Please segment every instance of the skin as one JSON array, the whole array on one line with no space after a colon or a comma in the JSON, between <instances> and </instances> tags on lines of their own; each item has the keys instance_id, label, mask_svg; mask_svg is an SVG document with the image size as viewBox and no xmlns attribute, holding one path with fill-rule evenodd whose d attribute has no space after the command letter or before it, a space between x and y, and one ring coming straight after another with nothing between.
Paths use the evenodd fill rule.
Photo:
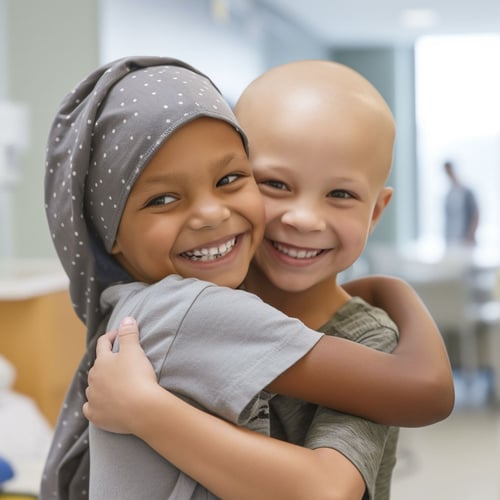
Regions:
<instances>
[{"instance_id":1,"label":"skin","mask_svg":"<svg viewBox=\"0 0 500 500\"><path fill-rule=\"evenodd\" d=\"M308 72L293 65L267 73L244 93L235 111L250 137L251 161L265 203L266 219L265 240L259 248L245 283L245 287L288 314L297 317L314 329L320 326L351 297L337 282L336 275L358 258L392 194L385 184L390 169L395 125L385 103L365 80L344 68L311 64ZM365 485L357 469L341 454L331 449L309 450L238 428L186 405L157 385L150 364L138 346L136 324L130 323L121 330L120 353L110 353L113 333L99 340L96 364L90 373L85 413L95 424L114 431L134 433L182 470L222 498L361 498ZM353 370L355 366L374 366L370 350L349 342L331 338L321 340L315 349L271 384L269 390L323 403L326 380L335 380L336 408L353 410L352 395L356 394L358 414L364 415L366 404L380 405L382 386L392 398L391 390L375 379L372 384ZM418 301L407 286L398 281L382 282L380 288L398 290L393 305L400 315L418 321L424 333L409 343L401 342L397 349L404 355L395 364L393 355L380 352L378 369L387 376L388 386L395 377L395 368L399 366L398 386L414 387L416 373L422 373L422 358L430 372L426 383L420 378L420 391L439 393L448 414L453 405L452 379L446 352L433 324ZM117 380L126 380L126 393L134 397L117 398ZM328 379L322 369L332 364L339 372L336 379ZM396 421L404 410L404 404L391 406L390 412ZM408 389L408 403L426 394ZM317 84L313 93L309 82L301 79L301 74L312 76ZM125 366L134 367L134 375L123 378ZM111 404L115 418L111 425L108 417ZM359 291L360 283L353 283L350 290ZM290 102L303 102L303 107L290 106ZM417 363L412 357L416 351L421 356ZM368 385L369 389L363 397L359 392ZM376 304L378 293L371 291ZM334 348L329 340L339 341ZM307 130L309 142L303 140ZM288 480L279 481L284 473ZM333 91L335 98L328 102Z\"/></svg>"},{"instance_id":2,"label":"skin","mask_svg":"<svg viewBox=\"0 0 500 500\"><path fill-rule=\"evenodd\" d=\"M322 326L349 297L336 281L337 274L351 266L359 257L371 233L392 196L392 189L385 185L391 167L395 130L392 115L385 102L370 84L356 73L343 67L318 62L309 65L295 64L279 67L256 81L244 92L237 105L236 114L251 141L250 160L264 200L266 215L266 228L263 244L258 248L251 272L246 279L246 287L264 300L290 315L297 317L313 328Z\"/></svg>"},{"instance_id":3,"label":"skin","mask_svg":"<svg viewBox=\"0 0 500 500\"><path fill-rule=\"evenodd\" d=\"M262 237L263 219L264 215L262 203L242 141L238 133L228 123L208 118L200 118L177 130L155 155L132 188L123 213L112 252L120 264L138 281L154 283L171 274L178 274L185 277L195 277L233 288L239 286L247 273L249 263ZM197 148L190 147L194 139Z\"/></svg>"}]
</instances>

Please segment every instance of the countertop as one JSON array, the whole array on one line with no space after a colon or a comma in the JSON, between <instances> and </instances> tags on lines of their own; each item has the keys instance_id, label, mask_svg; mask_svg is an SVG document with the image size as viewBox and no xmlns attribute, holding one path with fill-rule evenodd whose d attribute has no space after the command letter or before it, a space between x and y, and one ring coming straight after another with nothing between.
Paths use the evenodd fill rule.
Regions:
<instances>
[{"instance_id":1,"label":"countertop","mask_svg":"<svg viewBox=\"0 0 500 500\"><path fill-rule=\"evenodd\" d=\"M56 292L67 290L69 282L67 277L59 261L55 258L33 258L29 259L7 259L0 260L0 301L19 300L24 300Z\"/></svg>"}]
</instances>

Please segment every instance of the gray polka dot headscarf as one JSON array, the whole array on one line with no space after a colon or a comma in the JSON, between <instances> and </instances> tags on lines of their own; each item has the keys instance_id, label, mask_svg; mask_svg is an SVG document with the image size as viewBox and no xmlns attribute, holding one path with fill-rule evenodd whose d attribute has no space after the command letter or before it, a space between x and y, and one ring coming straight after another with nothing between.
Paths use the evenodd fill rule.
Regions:
<instances>
[{"instance_id":1,"label":"gray polka dot headscarf","mask_svg":"<svg viewBox=\"0 0 500 500\"><path fill-rule=\"evenodd\" d=\"M245 147L247 143L230 108L212 82L204 75L189 65L176 59L157 57L132 57L120 59L99 68L82 81L63 101L50 130L48 142L45 184L45 194L47 218L56 250L70 281L70 292L74 309L87 327L87 351L70 388L56 428L42 483L41 498L86 498L88 482L88 455L87 422L81 413L88 370L94 359L96 338L105 331L106 312L99 310L100 293L110 284L132 280L110 254L130 189L148 162L173 132L190 121L199 117L211 117L229 122L241 134Z\"/></svg>"}]
</instances>

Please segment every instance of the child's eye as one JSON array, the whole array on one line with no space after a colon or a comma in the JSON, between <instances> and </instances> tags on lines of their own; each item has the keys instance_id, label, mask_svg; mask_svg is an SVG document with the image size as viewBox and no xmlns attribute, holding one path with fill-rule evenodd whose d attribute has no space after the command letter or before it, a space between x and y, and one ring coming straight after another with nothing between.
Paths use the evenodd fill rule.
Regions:
<instances>
[{"instance_id":1,"label":"child's eye","mask_svg":"<svg viewBox=\"0 0 500 500\"><path fill-rule=\"evenodd\" d=\"M335 190L333 190L329 192L328 196L333 198L344 199L350 199L354 198L353 194L345 190L339 189Z\"/></svg>"},{"instance_id":2,"label":"child's eye","mask_svg":"<svg viewBox=\"0 0 500 500\"><path fill-rule=\"evenodd\" d=\"M287 185L283 182L278 180L269 180L265 181L262 181L258 183L260 184L271 187L271 188L281 190L285 190L287 189Z\"/></svg>"},{"instance_id":3,"label":"child's eye","mask_svg":"<svg viewBox=\"0 0 500 500\"><path fill-rule=\"evenodd\" d=\"M225 176L220 180L218 181L217 186L218 187L227 185L231 184L237 180L241 177L243 177L239 174L230 174Z\"/></svg>"},{"instance_id":4,"label":"child's eye","mask_svg":"<svg viewBox=\"0 0 500 500\"><path fill-rule=\"evenodd\" d=\"M171 195L168 195L164 194L166 195L161 195L154 198L153 198L146 203L146 207L159 206L167 205L177 200L177 198Z\"/></svg>"}]
</instances>

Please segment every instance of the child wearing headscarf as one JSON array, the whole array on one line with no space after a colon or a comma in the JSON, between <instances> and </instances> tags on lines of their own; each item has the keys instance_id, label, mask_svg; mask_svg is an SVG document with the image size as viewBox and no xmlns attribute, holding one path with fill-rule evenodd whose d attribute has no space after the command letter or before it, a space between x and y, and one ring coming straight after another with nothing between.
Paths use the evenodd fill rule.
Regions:
<instances>
[{"instance_id":1,"label":"child wearing headscarf","mask_svg":"<svg viewBox=\"0 0 500 500\"><path fill-rule=\"evenodd\" d=\"M46 194L47 217L56 249L70 280L70 291L75 310L87 327L87 349L70 388L58 421L42 484L41 498L86 498L89 494L89 428L81 412L89 367L94 361L96 338L108 329L116 327L120 318L132 314L141 324L141 339L161 385L201 408L233 422L267 433L267 394L262 390L315 347L329 345L337 354L344 349L346 357L359 350L354 358L372 360L374 364L360 363L359 376L369 389L392 378L386 356L355 346L347 346L312 330L278 312L251 294L229 288L238 286L246 273L255 243L262 233L262 219L248 217L251 242L246 260L239 265L238 280L207 282L203 262L221 257L220 272L230 259L223 260L226 255L241 248L244 237L224 234L224 243L205 248L197 244L183 250L181 257L192 263L198 261L199 275L192 269L185 275L181 266L168 273L140 274L125 250L116 251L117 235L134 190L150 167L176 137L190 131L193 124L208 119L224 123L240 138L242 152L246 150L246 139L228 106L210 80L189 65L175 59L150 57L123 58L101 67L82 82L64 100L51 128L47 153ZM141 498L142 485L160 459L151 449L132 436L116 436L91 428L92 439L97 447L94 486L91 497L113 498L113 485L119 473L113 458L139 460L141 468L134 477L118 478L130 498ZM167 470L155 490L159 498L207 498L210 493L168 463ZM333 406L336 402L332 386L340 370L332 363L325 363L325 371L311 378L310 386L324 389L323 403ZM221 182L231 184L239 177L249 177L244 168L220 178ZM186 167L192 173L204 165L193 164ZM140 234L132 236L140 247L142 243ZM176 198L177 194L167 192L162 198ZM167 160L164 170L168 176L169 165Z\"/></svg>"},{"instance_id":2,"label":"child wearing headscarf","mask_svg":"<svg viewBox=\"0 0 500 500\"><path fill-rule=\"evenodd\" d=\"M176 393L185 394L198 404L231 420L244 423L252 419L255 396L274 378L305 354L320 338L320 334L300 335L292 325L284 335L273 335L274 341L259 342L259 332L272 331L280 323L261 311L263 328L246 328L253 335L234 335L234 331L245 331L241 325L250 325L249 315L260 309L256 297L198 280L181 280L177 274L148 287L119 263L112 254L121 218L129 196L142 173L162 147L179 130L203 116L229 124L240 137L239 145L244 158L246 141L229 107L213 84L202 74L182 62L165 58L129 58L111 63L97 70L81 83L64 101L54 121L49 137L46 178L46 205L49 224L56 249L70 280L70 290L75 311L87 325L87 350L70 389L58 422L42 486L42 498L80 498L88 495L88 423L81 414L88 369L92 362L96 339L108 326L113 308L117 317L127 314L140 315L140 309L148 319L144 337L156 354L158 376ZM247 177L252 186L258 209L251 231L254 246L238 262L240 278L230 285L235 287L243 280L256 244L262 234L262 206L259 193L248 166ZM229 303L240 321L225 322L226 328L219 326ZM167 487L175 489L178 474L174 474ZM204 325L212 335L198 336L198 332ZM236 347L243 343L248 362ZM198 260L196 256L180 256L188 262ZM245 296L245 306L238 307L240 294ZM242 241L249 236L236 236ZM168 300L159 302L160 295ZM109 498L102 488L103 498Z\"/></svg>"}]
</instances>

